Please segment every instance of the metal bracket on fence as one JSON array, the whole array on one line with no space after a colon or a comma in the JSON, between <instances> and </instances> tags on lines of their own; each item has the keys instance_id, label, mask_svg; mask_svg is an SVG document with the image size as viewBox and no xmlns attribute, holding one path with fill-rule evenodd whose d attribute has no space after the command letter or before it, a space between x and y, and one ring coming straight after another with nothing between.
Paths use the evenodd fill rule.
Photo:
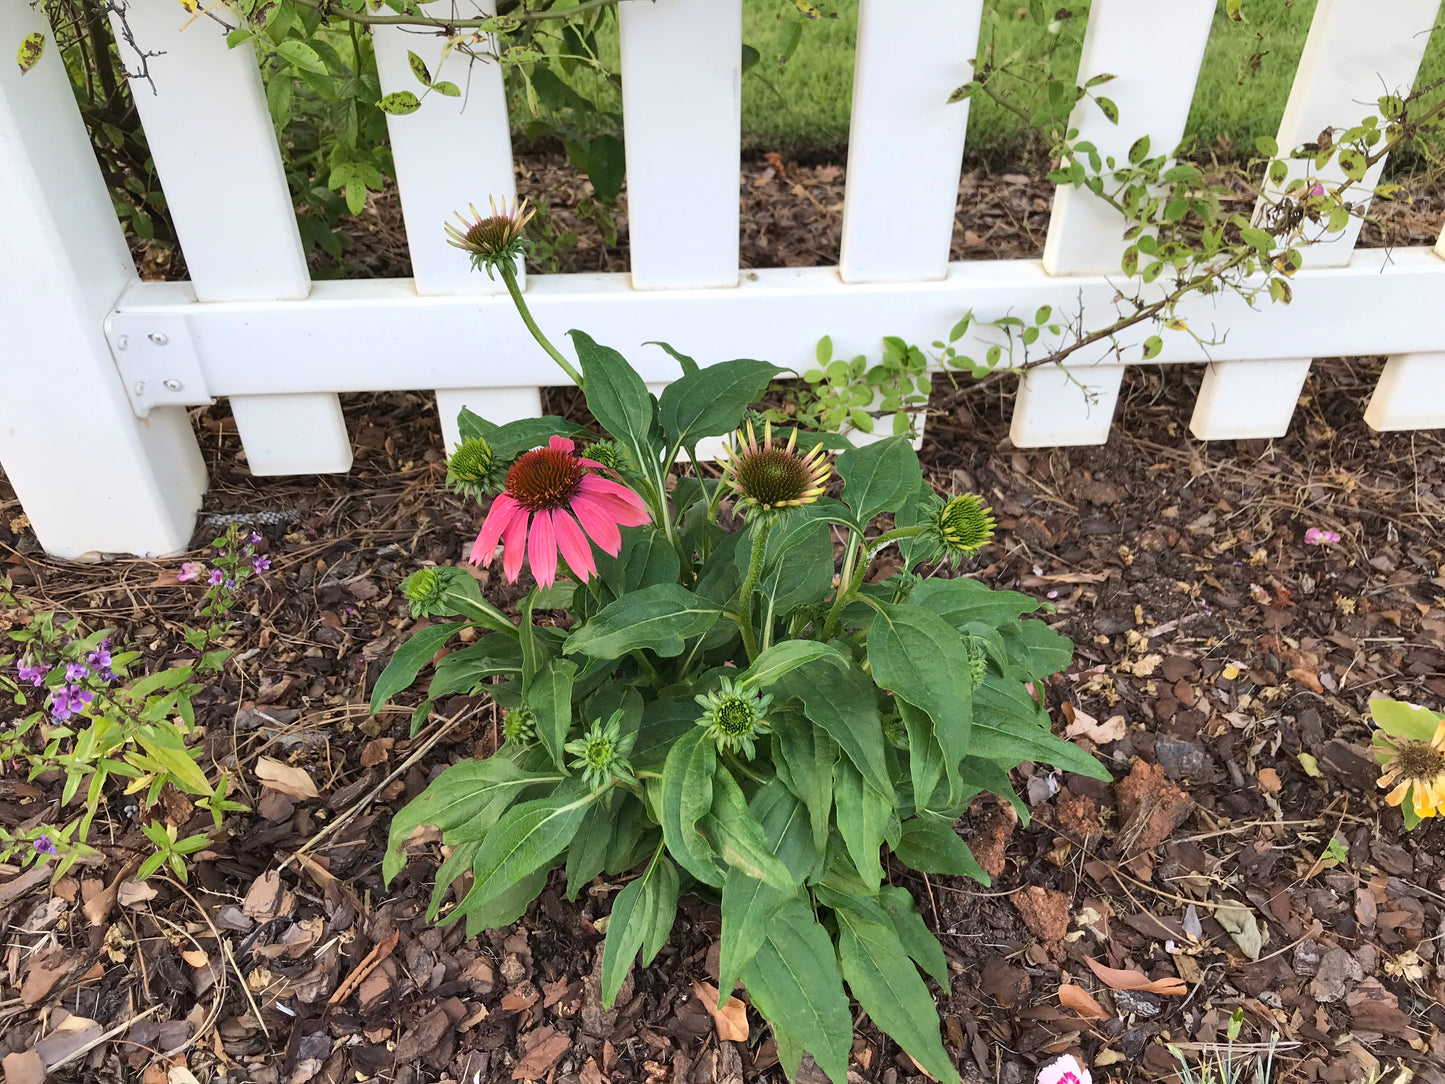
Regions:
<instances>
[{"instance_id":1,"label":"metal bracket on fence","mask_svg":"<svg viewBox=\"0 0 1445 1084\"><path fill-rule=\"evenodd\" d=\"M212 401L185 317L178 314L131 313L115 312L106 320L106 335L128 398L137 417L146 418L152 408L169 405L206 405Z\"/></svg>"}]
</instances>

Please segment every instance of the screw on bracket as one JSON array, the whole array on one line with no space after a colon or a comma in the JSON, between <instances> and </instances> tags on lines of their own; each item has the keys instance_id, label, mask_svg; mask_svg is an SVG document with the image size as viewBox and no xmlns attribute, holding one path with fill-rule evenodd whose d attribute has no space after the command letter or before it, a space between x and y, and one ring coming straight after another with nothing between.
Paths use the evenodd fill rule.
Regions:
<instances>
[{"instance_id":1,"label":"screw on bracket","mask_svg":"<svg viewBox=\"0 0 1445 1084\"><path fill-rule=\"evenodd\" d=\"M163 385L168 391L175 392L180 392L183 388L182 382L176 379L172 378L163 381Z\"/></svg>"},{"instance_id":2,"label":"screw on bracket","mask_svg":"<svg viewBox=\"0 0 1445 1084\"><path fill-rule=\"evenodd\" d=\"M148 335L149 341L158 346L163 346L167 344L169 340L166 334L158 332L153 332Z\"/></svg>"}]
</instances>

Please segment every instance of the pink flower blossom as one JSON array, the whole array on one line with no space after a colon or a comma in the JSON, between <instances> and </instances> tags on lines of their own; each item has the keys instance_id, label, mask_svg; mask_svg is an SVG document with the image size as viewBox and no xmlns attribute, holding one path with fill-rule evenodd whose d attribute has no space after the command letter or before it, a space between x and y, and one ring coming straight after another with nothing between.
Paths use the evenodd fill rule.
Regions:
<instances>
[{"instance_id":1,"label":"pink flower blossom","mask_svg":"<svg viewBox=\"0 0 1445 1084\"><path fill-rule=\"evenodd\" d=\"M184 562L181 567L181 571L177 573L177 580L181 582L191 582L196 580L200 575L203 570L203 565L197 562Z\"/></svg>"},{"instance_id":2,"label":"pink flower blossom","mask_svg":"<svg viewBox=\"0 0 1445 1084\"><path fill-rule=\"evenodd\" d=\"M1313 545L1334 544L1340 542L1341 536L1338 532L1314 527L1306 529L1304 540L1306 544Z\"/></svg>"},{"instance_id":3,"label":"pink flower blossom","mask_svg":"<svg viewBox=\"0 0 1445 1084\"><path fill-rule=\"evenodd\" d=\"M1037 1084L1092 1084L1091 1074L1071 1055L1064 1055L1040 1069L1037 1079Z\"/></svg>"},{"instance_id":4,"label":"pink flower blossom","mask_svg":"<svg viewBox=\"0 0 1445 1084\"><path fill-rule=\"evenodd\" d=\"M526 452L508 471L504 491L494 500L470 554L470 562L481 566L492 562L499 539L503 547L503 572L508 583L517 581L525 558L538 584L549 587L556 579L559 552L574 574L589 580L597 571L588 540L613 557L622 548L619 527L641 525L651 521L642 499L627 487L591 472L602 469L600 464L576 455L573 440L553 435L547 447Z\"/></svg>"}]
</instances>

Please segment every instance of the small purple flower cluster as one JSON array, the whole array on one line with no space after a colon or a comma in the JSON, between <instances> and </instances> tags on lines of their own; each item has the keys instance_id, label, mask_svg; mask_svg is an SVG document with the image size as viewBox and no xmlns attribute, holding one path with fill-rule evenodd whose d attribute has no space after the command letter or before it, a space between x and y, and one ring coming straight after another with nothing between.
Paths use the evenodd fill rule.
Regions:
<instances>
[{"instance_id":1,"label":"small purple flower cluster","mask_svg":"<svg viewBox=\"0 0 1445 1084\"><path fill-rule=\"evenodd\" d=\"M221 566L208 569L202 562L187 561L182 564L175 578L180 582L186 583L200 581L204 576L204 582L211 587L224 587L229 590L237 587L237 576L228 576ZM272 566L267 557L255 553L254 547L264 540L258 532L252 531L246 540L246 544L240 552L241 561L227 561L224 555L221 563L231 569L249 559L252 573L259 574Z\"/></svg>"},{"instance_id":2,"label":"small purple flower cluster","mask_svg":"<svg viewBox=\"0 0 1445 1084\"><path fill-rule=\"evenodd\" d=\"M59 850L55 843L47 835L40 835L34 841L34 848L39 853L51 856L59 856Z\"/></svg>"},{"instance_id":3,"label":"small purple flower cluster","mask_svg":"<svg viewBox=\"0 0 1445 1084\"><path fill-rule=\"evenodd\" d=\"M52 718L59 723L79 714L94 698L94 690L85 686L96 681L107 684L117 679L111 668L112 658L107 637L86 655L85 661L72 661L65 664L64 682L49 691L49 708ZM23 659L16 665L19 680L38 688L43 687L50 672L43 659Z\"/></svg>"}]
</instances>

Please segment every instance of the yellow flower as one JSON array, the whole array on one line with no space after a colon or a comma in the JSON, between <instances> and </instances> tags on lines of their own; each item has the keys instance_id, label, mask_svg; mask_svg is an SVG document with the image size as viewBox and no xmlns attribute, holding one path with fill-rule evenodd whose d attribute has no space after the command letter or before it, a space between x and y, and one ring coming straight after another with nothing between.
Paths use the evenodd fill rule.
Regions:
<instances>
[{"instance_id":1,"label":"yellow flower","mask_svg":"<svg viewBox=\"0 0 1445 1084\"><path fill-rule=\"evenodd\" d=\"M1381 733L1376 734L1374 742L1377 751L1383 755L1382 763L1383 773L1377 783L1381 788L1390 789L1385 801L1392 806L1400 806L1409 795L1415 815L1422 819L1445 813L1445 720L1441 720L1429 741L1407 739Z\"/></svg>"},{"instance_id":2,"label":"yellow flower","mask_svg":"<svg viewBox=\"0 0 1445 1084\"><path fill-rule=\"evenodd\" d=\"M489 276L493 268L505 264L510 267L528 244L522 236L525 227L536 211L528 208L525 200L518 202L509 210L505 198L499 207L493 198L490 203L491 214L483 217L474 204L470 208L473 218L470 222L458 212L456 217L461 226L446 222L445 229L449 244L470 254L475 268L488 270Z\"/></svg>"},{"instance_id":3,"label":"yellow flower","mask_svg":"<svg viewBox=\"0 0 1445 1084\"><path fill-rule=\"evenodd\" d=\"M738 496L742 503L760 511L770 511L812 503L825 491L825 483L831 471L822 442L804 456L796 451L798 430L792 430L786 445L774 444L770 422L766 423L763 442L757 440L753 424L750 420L724 451L722 462L725 482Z\"/></svg>"}]
</instances>

